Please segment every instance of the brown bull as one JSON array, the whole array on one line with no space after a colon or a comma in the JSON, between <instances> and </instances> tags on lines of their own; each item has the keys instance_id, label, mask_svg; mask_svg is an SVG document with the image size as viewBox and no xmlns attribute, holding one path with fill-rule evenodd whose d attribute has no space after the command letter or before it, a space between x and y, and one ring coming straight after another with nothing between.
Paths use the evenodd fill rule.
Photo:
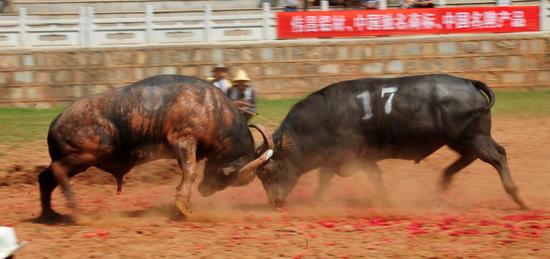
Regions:
<instances>
[{"instance_id":1,"label":"brown bull","mask_svg":"<svg viewBox=\"0 0 550 259\"><path fill-rule=\"evenodd\" d=\"M92 166L97 167L111 174L116 178L119 193L124 175L137 165L154 160L166 158L176 158L182 171L181 181L176 190L176 205L184 215L188 215L192 183L196 177L196 161L207 158L205 174L214 175L228 185L238 186L246 184L254 178L256 169L271 157L272 140L270 135L262 126L254 126L261 132L265 144L258 149L254 149L254 140L244 119L223 93L206 82L195 78L175 75L162 75L149 78L125 87L78 99L52 121L48 134L49 151L52 161L49 167L39 175L42 213L39 219L46 221L58 220L62 217L51 208L51 192L60 185L71 207L76 208L76 201L69 185L70 178Z\"/></svg>"}]
</instances>

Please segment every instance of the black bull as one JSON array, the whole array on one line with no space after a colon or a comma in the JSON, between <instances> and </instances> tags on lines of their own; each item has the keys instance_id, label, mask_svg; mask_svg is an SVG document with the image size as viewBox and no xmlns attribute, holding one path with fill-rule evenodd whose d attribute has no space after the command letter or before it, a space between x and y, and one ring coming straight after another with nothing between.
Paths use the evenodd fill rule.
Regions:
<instances>
[{"instance_id":1,"label":"black bull","mask_svg":"<svg viewBox=\"0 0 550 259\"><path fill-rule=\"evenodd\" d=\"M255 150L253 139L244 119L239 113L237 109L223 93L205 81L190 77L173 75L163 75L149 78L125 87L78 99L52 121L48 134L49 153L52 161L49 167L39 175L42 213L38 220L51 221L63 218L51 208L51 193L59 183L71 207L76 207L76 202L69 184L69 178L85 170L89 167L95 166L112 174L117 181L119 193L124 175L134 166L150 161L163 158L176 158L182 171L182 180L177 188L176 205L183 214L188 214L191 191L191 186L196 176L196 161L204 158L208 159L205 168L205 174L227 185L238 186L246 184L254 179L256 171L270 156L272 150L266 150L270 145L264 145ZM264 143L271 143L271 137L261 126L257 126L264 138ZM199 189L207 191L218 187L209 185L208 181L203 181Z\"/></svg>"},{"instance_id":2,"label":"black bull","mask_svg":"<svg viewBox=\"0 0 550 259\"><path fill-rule=\"evenodd\" d=\"M380 187L382 183L376 161L388 158L394 158L412 160L419 162L446 144L460 154L460 158L445 169L441 183L442 190L447 188L454 174L470 164L478 158L496 168L506 191L520 207L525 208L524 204L517 194L518 190L511 178L504 149L491 138L491 120L490 109L494 103L494 94L484 83L442 74L383 79L379 78L369 78L335 83L308 96L293 107L273 136L275 151L272 159L257 173L267 193L270 203L282 207L288 194L295 185L300 175L315 168L322 167L321 181L327 181L327 176L336 172L351 161L359 161L363 167L375 168L372 177Z\"/></svg>"}]
</instances>

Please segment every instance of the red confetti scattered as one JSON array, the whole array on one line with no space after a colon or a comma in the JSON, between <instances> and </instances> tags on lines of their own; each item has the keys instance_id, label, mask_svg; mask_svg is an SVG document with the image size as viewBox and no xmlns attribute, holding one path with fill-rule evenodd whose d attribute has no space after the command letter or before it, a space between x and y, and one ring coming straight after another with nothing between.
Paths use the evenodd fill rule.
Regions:
<instances>
[{"instance_id":1,"label":"red confetti scattered","mask_svg":"<svg viewBox=\"0 0 550 259\"><path fill-rule=\"evenodd\" d=\"M510 224L504 224L503 227L508 229L514 232L517 231L521 230L520 229L518 226Z\"/></svg>"},{"instance_id":2,"label":"red confetti scattered","mask_svg":"<svg viewBox=\"0 0 550 259\"><path fill-rule=\"evenodd\" d=\"M101 229L97 229L95 234L98 236L103 237L105 237L109 235L110 234L107 230Z\"/></svg>"},{"instance_id":3,"label":"red confetti scattered","mask_svg":"<svg viewBox=\"0 0 550 259\"><path fill-rule=\"evenodd\" d=\"M326 241L325 246L334 246L337 245L333 242L327 242Z\"/></svg>"},{"instance_id":4,"label":"red confetti scattered","mask_svg":"<svg viewBox=\"0 0 550 259\"><path fill-rule=\"evenodd\" d=\"M442 223L447 224L451 224L455 222L456 222L460 221L455 217L446 217L448 218L444 218L442 221Z\"/></svg>"},{"instance_id":5,"label":"red confetti scattered","mask_svg":"<svg viewBox=\"0 0 550 259\"><path fill-rule=\"evenodd\" d=\"M479 225L482 226L491 226L498 225L498 222L497 222L493 220L480 220L480 221Z\"/></svg>"},{"instance_id":6,"label":"red confetti scattered","mask_svg":"<svg viewBox=\"0 0 550 259\"><path fill-rule=\"evenodd\" d=\"M92 238L97 236L97 234L95 233L84 233L83 236L85 238Z\"/></svg>"},{"instance_id":7,"label":"red confetti scattered","mask_svg":"<svg viewBox=\"0 0 550 259\"><path fill-rule=\"evenodd\" d=\"M481 233L478 230L474 229L466 229L464 230L460 230L454 231L450 233L449 234L449 235L453 236L457 236L474 235L478 235Z\"/></svg>"},{"instance_id":8,"label":"red confetti scattered","mask_svg":"<svg viewBox=\"0 0 550 259\"><path fill-rule=\"evenodd\" d=\"M318 234L310 233L307 235L309 238L316 238L320 236Z\"/></svg>"},{"instance_id":9,"label":"red confetti scattered","mask_svg":"<svg viewBox=\"0 0 550 259\"><path fill-rule=\"evenodd\" d=\"M531 224L527 227L534 229L543 229L544 227L542 225L535 223Z\"/></svg>"},{"instance_id":10,"label":"red confetti scattered","mask_svg":"<svg viewBox=\"0 0 550 259\"><path fill-rule=\"evenodd\" d=\"M499 242L500 244L507 245L511 244L517 241L514 240L503 240Z\"/></svg>"},{"instance_id":11,"label":"red confetti scattered","mask_svg":"<svg viewBox=\"0 0 550 259\"><path fill-rule=\"evenodd\" d=\"M413 235L425 234L429 232L422 228L422 223L415 222L411 222L408 226L409 233Z\"/></svg>"},{"instance_id":12,"label":"red confetti scattered","mask_svg":"<svg viewBox=\"0 0 550 259\"><path fill-rule=\"evenodd\" d=\"M301 259L304 257L300 254L298 255L296 255L292 258L297 259Z\"/></svg>"},{"instance_id":13,"label":"red confetti scattered","mask_svg":"<svg viewBox=\"0 0 550 259\"><path fill-rule=\"evenodd\" d=\"M365 226L361 224L357 223L355 224L352 225L352 226L355 231L363 231L365 228Z\"/></svg>"},{"instance_id":14,"label":"red confetti scattered","mask_svg":"<svg viewBox=\"0 0 550 259\"><path fill-rule=\"evenodd\" d=\"M517 214L515 215L511 215L503 217L504 220L506 220L518 222L536 220L540 220L544 218L540 215L528 214Z\"/></svg>"},{"instance_id":15,"label":"red confetti scattered","mask_svg":"<svg viewBox=\"0 0 550 259\"><path fill-rule=\"evenodd\" d=\"M336 226L336 222L329 220L322 220L317 222L319 223L319 224L327 228L334 228Z\"/></svg>"},{"instance_id":16,"label":"red confetti scattered","mask_svg":"<svg viewBox=\"0 0 550 259\"><path fill-rule=\"evenodd\" d=\"M384 219L380 218L369 219L368 224L370 226L385 226L390 225L390 223Z\"/></svg>"},{"instance_id":17,"label":"red confetti scattered","mask_svg":"<svg viewBox=\"0 0 550 259\"><path fill-rule=\"evenodd\" d=\"M543 234L543 232L539 231L530 231L528 232L520 234L525 237L529 237L536 238L541 237Z\"/></svg>"}]
</instances>

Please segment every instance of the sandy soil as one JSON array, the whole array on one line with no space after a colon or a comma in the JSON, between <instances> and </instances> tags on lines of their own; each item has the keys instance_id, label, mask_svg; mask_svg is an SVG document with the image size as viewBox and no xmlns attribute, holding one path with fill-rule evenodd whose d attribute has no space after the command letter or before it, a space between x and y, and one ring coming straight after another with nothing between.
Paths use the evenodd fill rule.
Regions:
<instances>
[{"instance_id":1,"label":"sandy soil","mask_svg":"<svg viewBox=\"0 0 550 259\"><path fill-rule=\"evenodd\" d=\"M371 258L400 257L453 258L457 257L490 258L550 258L550 161L548 152L550 145L550 118L496 117L494 121L493 135L508 151L510 167L521 194L533 210L522 211L505 195L495 170L481 161L477 161L457 175L444 203L437 199L437 184L442 170L458 157L447 149L442 149L417 165L409 161L389 160L380 162L392 207L381 207L373 200L374 190L366 175L359 173L346 178L335 178L328 199L325 203L313 202L313 194L317 184L317 174L311 173L302 178L290 197L287 209L275 211L266 206L266 198L258 179L246 187L228 189L205 199L195 192L193 199L193 215L186 221L171 221L168 215L171 208L178 172L174 161L161 161L138 167L127 176L122 195L117 195L114 179L108 174L92 169L71 180L83 211L76 225L51 226L33 223L31 219L39 213L38 186L34 183L38 171L49 162L45 143L32 143L16 147L0 146L0 224L17 227L19 239L31 242L17 254L19 258L245 258ZM64 213L70 213L60 192L56 190L53 197L55 209Z\"/></svg>"}]
</instances>

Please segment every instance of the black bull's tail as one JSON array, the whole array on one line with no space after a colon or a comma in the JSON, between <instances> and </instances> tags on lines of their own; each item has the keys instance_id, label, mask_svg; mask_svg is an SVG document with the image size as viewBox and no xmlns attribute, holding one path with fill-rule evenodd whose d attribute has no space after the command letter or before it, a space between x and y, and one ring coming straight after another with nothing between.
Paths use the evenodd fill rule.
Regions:
<instances>
[{"instance_id":1,"label":"black bull's tail","mask_svg":"<svg viewBox=\"0 0 550 259\"><path fill-rule=\"evenodd\" d=\"M469 80L472 85L486 95L488 99L488 105L484 107L479 109L478 111L485 112L490 110L494 104L495 100L495 96L493 91L484 83L480 81L474 80Z\"/></svg>"}]
</instances>

